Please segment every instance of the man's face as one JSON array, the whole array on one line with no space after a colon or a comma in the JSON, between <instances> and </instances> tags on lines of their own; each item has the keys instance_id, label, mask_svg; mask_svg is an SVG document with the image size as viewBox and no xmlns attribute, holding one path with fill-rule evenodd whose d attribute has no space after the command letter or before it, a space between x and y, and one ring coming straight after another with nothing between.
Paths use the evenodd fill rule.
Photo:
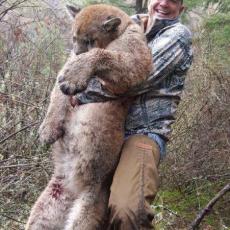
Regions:
<instances>
[{"instance_id":1,"label":"man's face","mask_svg":"<svg viewBox=\"0 0 230 230\"><path fill-rule=\"evenodd\" d=\"M174 19L179 16L182 11L183 11L184 7L180 0L151 0L149 4L149 12L150 16L151 16L162 19Z\"/></svg>"}]
</instances>

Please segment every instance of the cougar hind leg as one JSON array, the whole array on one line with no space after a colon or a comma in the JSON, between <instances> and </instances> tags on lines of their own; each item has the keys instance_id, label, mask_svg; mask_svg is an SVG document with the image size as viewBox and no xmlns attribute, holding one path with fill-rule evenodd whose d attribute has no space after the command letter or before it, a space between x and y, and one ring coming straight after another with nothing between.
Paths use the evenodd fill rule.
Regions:
<instances>
[{"instance_id":1,"label":"cougar hind leg","mask_svg":"<svg viewBox=\"0 0 230 230\"><path fill-rule=\"evenodd\" d=\"M108 203L109 195L109 186L105 186L97 185L96 186L85 189L78 198L74 202L73 206L70 211L68 216L66 225L64 229L67 230L100 230L104 224L105 220L106 220Z\"/></svg>"},{"instance_id":2,"label":"cougar hind leg","mask_svg":"<svg viewBox=\"0 0 230 230\"><path fill-rule=\"evenodd\" d=\"M72 206L73 202L76 198L65 186L65 177L57 177L54 175L43 192L38 199L33 207L29 218L26 226L26 230L63 230L66 218L71 206Z\"/></svg>"}]
</instances>

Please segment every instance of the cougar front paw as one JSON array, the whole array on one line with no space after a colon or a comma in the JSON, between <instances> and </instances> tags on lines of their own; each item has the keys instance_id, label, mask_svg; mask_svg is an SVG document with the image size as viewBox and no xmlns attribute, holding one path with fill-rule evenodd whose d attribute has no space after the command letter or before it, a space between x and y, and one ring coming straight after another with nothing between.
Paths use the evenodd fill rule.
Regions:
<instances>
[{"instance_id":1,"label":"cougar front paw","mask_svg":"<svg viewBox=\"0 0 230 230\"><path fill-rule=\"evenodd\" d=\"M58 122L60 123L51 122L49 123L43 122L39 129L39 138L41 143L44 144L52 144L58 139L63 136L64 132L63 126L63 122Z\"/></svg>"},{"instance_id":2,"label":"cougar front paw","mask_svg":"<svg viewBox=\"0 0 230 230\"><path fill-rule=\"evenodd\" d=\"M67 95L74 95L83 91L87 88L87 81L85 80L79 80L79 81L75 83L71 83L65 80L64 77L59 77L58 81L59 85L60 88L63 93Z\"/></svg>"}]
</instances>

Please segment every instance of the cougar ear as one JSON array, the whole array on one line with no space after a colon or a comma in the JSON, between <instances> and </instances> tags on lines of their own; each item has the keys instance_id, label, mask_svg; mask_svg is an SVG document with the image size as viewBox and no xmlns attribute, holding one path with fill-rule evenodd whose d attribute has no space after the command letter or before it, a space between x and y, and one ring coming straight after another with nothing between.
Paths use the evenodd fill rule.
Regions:
<instances>
[{"instance_id":1,"label":"cougar ear","mask_svg":"<svg viewBox=\"0 0 230 230\"><path fill-rule=\"evenodd\" d=\"M66 6L67 10L69 15L70 15L71 19L74 19L77 14L81 11L81 8L79 6L67 5Z\"/></svg>"},{"instance_id":2,"label":"cougar ear","mask_svg":"<svg viewBox=\"0 0 230 230\"><path fill-rule=\"evenodd\" d=\"M103 27L107 33L108 32L118 29L117 28L121 23L121 19L117 17L109 17L108 20L107 20L103 23Z\"/></svg>"}]
</instances>

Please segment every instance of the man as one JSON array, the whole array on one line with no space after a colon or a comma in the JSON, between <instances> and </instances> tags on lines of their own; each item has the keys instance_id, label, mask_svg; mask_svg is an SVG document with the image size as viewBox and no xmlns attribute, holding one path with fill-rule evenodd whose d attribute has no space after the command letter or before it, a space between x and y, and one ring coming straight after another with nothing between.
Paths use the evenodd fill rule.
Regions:
<instances>
[{"instance_id":1,"label":"man","mask_svg":"<svg viewBox=\"0 0 230 230\"><path fill-rule=\"evenodd\" d=\"M153 217L152 211L150 205L154 198L158 189L159 181L157 169L159 162L165 155L165 146L171 131L170 125L175 122L175 114L184 84L185 75L190 66L192 61L191 40L191 35L188 29L179 22L179 16L184 9L183 0L150 0L148 7L148 16L140 16L148 21L144 21L147 40L153 56L154 70L147 80L140 86L133 89L129 92L129 96L136 96L135 100L129 111L125 126L126 138L121 154L121 158L114 176L111 188L109 203L110 216L108 229L124 230L141 229L153 229L151 224ZM87 89L82 93L78 95L78 99L83 103L97 102L111 99L115 97L107 92L95 78L89 84ZM134 16L135 21L139 18Z\"/></svg>"}]
</instances>

